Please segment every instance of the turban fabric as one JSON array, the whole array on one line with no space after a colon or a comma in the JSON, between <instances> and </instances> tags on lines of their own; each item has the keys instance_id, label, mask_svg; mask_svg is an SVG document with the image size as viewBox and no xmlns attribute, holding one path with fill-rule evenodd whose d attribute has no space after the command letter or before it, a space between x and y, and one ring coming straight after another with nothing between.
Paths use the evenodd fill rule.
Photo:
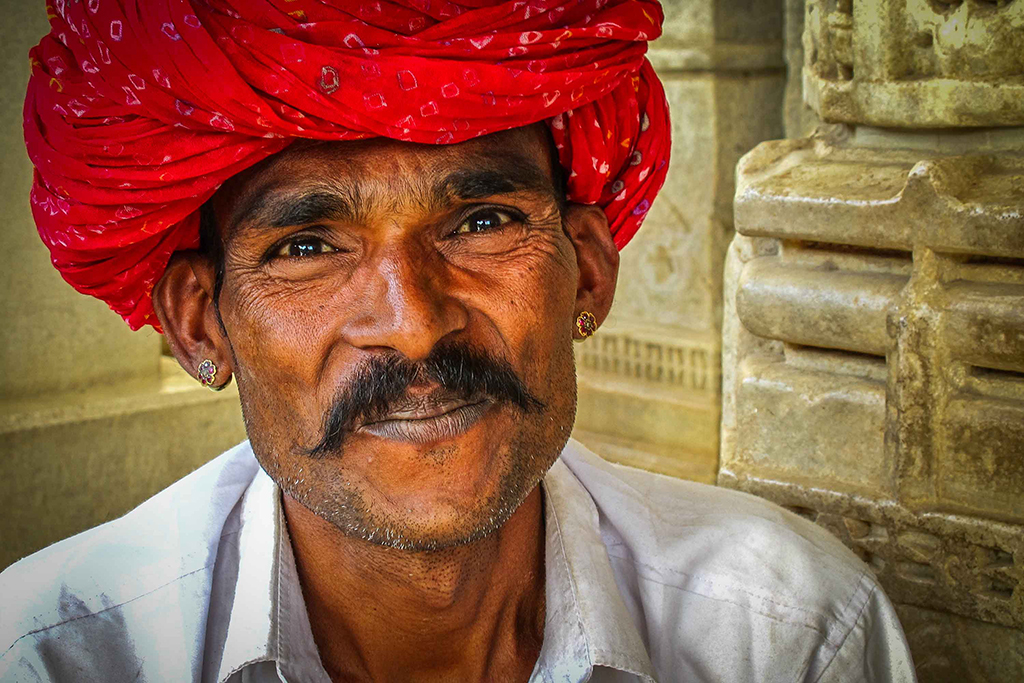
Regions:
<instances>
[{"instance_id":1,"label":"turban fabric","mask_svg":"<svg viewBox=\"0 0 1024 683\"><path fill-rule=\"evenodd\" d=\"M30 202L38 230L63 278L79 291L102 299L135 330L149 323L158 329L150 294L174 251L198 247L198 209L227 179L299 139L354 140L378 136L419 143L448 144L545 120L553 136L561 164L568 172L568 200L602 206L619 249L634 235L666 176L669 150L668 112L663 90L645 55L647 42L660 35L662 8L648 0L48 0L51 31L30 54L32 71L24 111L26 145L36 169Z\"/></svg>"}]
</instances>

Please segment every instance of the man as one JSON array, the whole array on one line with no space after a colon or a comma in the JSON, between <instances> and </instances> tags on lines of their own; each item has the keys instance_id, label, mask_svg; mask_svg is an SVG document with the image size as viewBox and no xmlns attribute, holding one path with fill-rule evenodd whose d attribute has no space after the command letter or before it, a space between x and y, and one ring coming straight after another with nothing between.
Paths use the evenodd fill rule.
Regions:
<instances>
[{"instance_id":1,"label":"man","mask_svg":"<svg viewBox=\"0 0 1024 683\"><path fill-rule=\"evenodd\" d=\"M133 326L158 325L182 366L214 389L236 377L249 439L115 522L50 547L3 574L2 679L78 681L789 681L914 680L896 615L865 567L825 531L754 497L610 466L568 439L576 409L572 341L589 337L611 308L620 247L634 234L664 178L669 142L662 88L641 55L659 31L660 7L642 2L360 3L292 0L54 3L52 32L36 50L26 110L26 139L38 171L32 199L39 230L68 282L103 299Z\"/></svg>"}]
</instances>

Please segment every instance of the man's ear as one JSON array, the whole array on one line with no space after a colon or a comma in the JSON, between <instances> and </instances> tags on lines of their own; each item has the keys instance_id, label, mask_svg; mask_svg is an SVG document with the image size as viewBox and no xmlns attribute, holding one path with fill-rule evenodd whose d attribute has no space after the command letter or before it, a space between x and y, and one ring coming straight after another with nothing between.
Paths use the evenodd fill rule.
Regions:
<instances>
[{"instance_id":1,"label":"man's ear","mask_svg":"<svg viewBox=\"0 0 1024 683\"><path fill-rule=\"evenodd\" d=\"M583 311L588 311L594 315L598 326L604 321L611 307L615 291L619 264L619 253L611 236L606 215L600 207L580 204L570 204L564 218L564 224L575 249L579 273L575 312L576 316Z\"/></svg>"},{"instance_id":2,"label":"man's ear","mask_svg":"<svg viewBox=\"0 0 1024 683\"><path fill-rule=\"evenodd\" d=\"M222 389L231 380L233 356L214 303L215 268L210 259L194 251L184 251L173 255L162 277L153 289L153 304L171 351L182 367L194 377L198 377L198 368L204 360L211 360L216 365L216 376L211 388Z\"/></svg>"}]
</instances>

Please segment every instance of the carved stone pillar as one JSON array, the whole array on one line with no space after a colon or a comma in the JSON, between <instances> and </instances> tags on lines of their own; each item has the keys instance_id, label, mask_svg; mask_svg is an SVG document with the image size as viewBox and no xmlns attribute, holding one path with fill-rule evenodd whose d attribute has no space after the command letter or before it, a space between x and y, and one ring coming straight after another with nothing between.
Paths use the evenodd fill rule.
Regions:
<instances>
[{"instance_id":1,"label":"carved stone pillar","mask_svg":"<svg viewBox=\"0 0 1024 683\"><path fill-rule=\"evenodd\" d=\"M1024 3L1020 0L810 0L790 22L804 21L804 99L829 123L810 138L764 143L743 158L737 170L736 232L726 269L723 375L722 457L719 483L771 498L830 529L868 563L898 606L922 681L1024 681L1024 120Z\"/></svg>"},{"instance_id":2,"label":"carved stone pillar","mask_svg":"<svg viewBox=\"0 0 1024 683\"><path fill-rule=\"evenodd\" d=\"M732 236L732 203L735 165L741 155L761 141L782 136L781 108L784 79L782 55L782 2L753 3L748 0L666 0L664 33L648 54L663 81L672 112L672 159L669 177L642 230L623 251L621 273L612 315L595 337L576 347L580 390L575 436L609 459L688 478L713 482L717 468L720 394L721 284L725 253Z\"/></svg>"}]
</instances>

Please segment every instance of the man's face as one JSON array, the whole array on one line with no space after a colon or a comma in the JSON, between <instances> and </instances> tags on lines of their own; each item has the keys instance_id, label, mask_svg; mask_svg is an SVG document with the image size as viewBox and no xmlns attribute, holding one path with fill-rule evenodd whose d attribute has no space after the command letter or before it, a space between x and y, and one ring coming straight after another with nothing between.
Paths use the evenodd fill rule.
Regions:
<instances>
[{"instance_id":1,"label":"man's face","mask_svg":"<svg viewBox=\"0 0 1024 683\"><path fill-rule=\"evenodd\" d=\"M564 229L544 130L535 125L452 146L418 146L386 140L297 144L229 182L213 200L214 215L225 246L224 279L218 302L250 440L260 462L285 493L350 535L397 547L427 549L467 542L492 532L510 516L551 465L568 438L574 417L576 392L572 340L579 274L574 246Z\"/></svg>"}]
</instances>

